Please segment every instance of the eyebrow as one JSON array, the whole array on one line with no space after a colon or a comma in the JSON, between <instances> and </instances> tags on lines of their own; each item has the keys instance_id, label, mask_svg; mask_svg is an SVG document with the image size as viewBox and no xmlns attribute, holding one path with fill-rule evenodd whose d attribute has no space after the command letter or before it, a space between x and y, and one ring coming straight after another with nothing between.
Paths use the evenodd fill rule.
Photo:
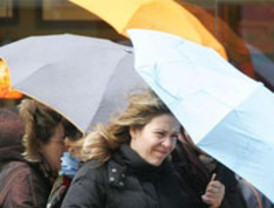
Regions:
<instances>
[{"instance_id":1,"label":"eyebrow","mask_svg":"<svg viewBox=\"0 0 274 208\"><path fill-rule=\"evenodd\" d=\"M165 131L165 132L169 130L164 129L160 129L158 128L154 130L157 131Z\"/></svg>"},{"instance_id":2,"label":"eyebrow","mask_svg":"<svg viewBox=\"0 0 274 208\"><path fill-rule=\"evenodd\" d=\"M155 131L162 131L166 133L166 132L170 132L168 130L164 129L155 129ZM179 134L180 133L179 129L177 132L177 130L171 133L174 134Z\"/></svg>"}]
</instances>

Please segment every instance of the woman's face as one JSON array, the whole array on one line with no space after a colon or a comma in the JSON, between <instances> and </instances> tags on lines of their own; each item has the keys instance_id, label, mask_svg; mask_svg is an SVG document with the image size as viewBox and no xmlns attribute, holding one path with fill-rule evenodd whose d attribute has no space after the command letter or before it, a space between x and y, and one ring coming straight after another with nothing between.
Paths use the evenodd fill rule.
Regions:
<instances>
[{"instance_id":1,"label":"woman's face","mask_svg":"<svg viewBox=\"0 0 274 208\"><path fill-rule=\"evenodd\" d=\"M61 158L65 149L64 137L65 138L64 128L62 124L59 124L56 128L53 135L52 136L47 144L43 144L40 149L40 151L50 168L52 170L50 171L56 172L61 169Z\"/></svg>"},{"instance_id":2,"label":"woman's face","mask_svg":"<svg viewBox=\"0 0 274 208\"><path fill-rule=\"evenodd\" d=\"M141 129L132 127L130 128L130 132L131 138L130 147L136 151L139 155L149 163L158 167L168 155L174 150L178 136L179 132L179 123L172 115L168 114L164 114L155 117L147 124Z\"/></svg>"}]
</instances>

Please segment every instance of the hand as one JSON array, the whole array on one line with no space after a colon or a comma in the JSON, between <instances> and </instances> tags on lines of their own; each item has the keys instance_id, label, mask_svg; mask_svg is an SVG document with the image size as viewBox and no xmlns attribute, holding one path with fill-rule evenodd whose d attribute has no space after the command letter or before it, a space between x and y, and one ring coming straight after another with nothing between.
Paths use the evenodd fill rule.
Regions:
<instances>
[{"instance_id":1,"label":"hand","mask_svg":"<svg viewBox=\"0 0 274 208\"><path fill-rule=\"evenodd\" d=\"M225 191L225 186L219 181L215 180L216 176L215 172L212 176L210 181L207 186L205 193L201 197L203 202L210 205L209 208L218 208L221 204L224 197Z\"/></svg>"}]
</instances>

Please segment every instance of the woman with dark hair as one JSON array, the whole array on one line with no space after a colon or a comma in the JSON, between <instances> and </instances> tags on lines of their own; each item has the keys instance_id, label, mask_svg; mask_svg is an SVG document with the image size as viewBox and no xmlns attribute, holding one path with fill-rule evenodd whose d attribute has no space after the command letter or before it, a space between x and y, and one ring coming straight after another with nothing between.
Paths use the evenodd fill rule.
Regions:
<instances>
[{"instance_id":1,"label":"woman with dark hair","mask_svg":"<svg viewBox=\"0 0 274 208\"><path fill-rule=\"evenodd\" d=\"M223 165L199 149L193 142L190 137L185 130L181 127L180 141L177 144L175 150L172 154L173 163L181 178L188 187L188 192L191 196L193 203L191 207L194 208L201 208L212 207L212 204L219 203L219 206L223 208L243 208L247 207L237 180L234 173ZM209 200L208 193L208 185L211 181L212 175L215 175L215 182L221 184L225 188L225 192L223 197L213 201ZM221 190L216 189L216 193Z\"/></svg>"},{"instance_id":2,"label":"woman with dark hair","mask_svg":"<svg viewBox=\"0 0 274 208\"><path fill-rule=\"evenodd\" d=\"M36 207L38 208L45 207L50 190L58 171L61 167L61 161L60 159L65 149L65 145L64 141L65 137L65 133L63 123L63 118L59 114L47 107L33 100L25 99L20 105L20 114L24 120L25 124L23 143L25 150L23 154L24 158L24 161L13 161L7 164L3 169L0 176L0 205L2 208L23 207Z\"/></svg>"}]
</instances>

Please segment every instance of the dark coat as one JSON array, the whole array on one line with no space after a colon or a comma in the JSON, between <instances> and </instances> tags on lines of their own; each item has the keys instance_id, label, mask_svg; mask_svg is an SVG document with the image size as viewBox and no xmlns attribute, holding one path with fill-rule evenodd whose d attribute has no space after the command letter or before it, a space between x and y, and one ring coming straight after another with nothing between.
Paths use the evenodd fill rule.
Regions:
<instances>
[{"instance_id":1,"label":"dark coat","mask_svg":"<svg viewBox=\"0 0 274 208\"><path fill-rule=\"evenodd\" d=\"M62 207L66 208L73 207L83 208L87 207L92 208L150 208L150 207L157 208L177 208L192 207L187 205L188 198L183 191L183 187L181 186L173 169L169 162L165 161L161 166L157 167L151 165L146 162L134 151L127 145L123 145L120 149L112 158L112 159L100 166L96 165L95 161L88 162L81 168L75 177L64 200Z\"/></svg>"},{"instance_id":2,"label":"dark coat","mask_svg":"<svg viewBox=\"0 0 274 208\"><path fill-rule=\"evenodd\" d=\"M186 183L187 191L190 195L193 201L192 208L205 208L209 206L202 202L201 197L205 192L207 186L213 173L217 174L216 180L219 180L225 187L225 195L222 203L220 208L246 208L247 206L240 188L238 181L235 176L233 172L220 163L217 162L216 168L210 172L198 158L198 153L189 145L184 143L178 142L175 150L172 154L173 158L173 163L182 180L185 185Z\"/></svg>"},{"instance_id":3,"label":"dark coat","mask_svg":"<svg viewBox=\"0 0 274 208\"><path fill-rule=\"evenodd\" d=\"M0 194L2 198L4 190L9 186L7 194L3 201L3 205L0 204L0 208L13 208L17 207L26 208L44 208L46 204L48 196L50 192L51 187L49 181L46 180L42 173L36 166L20 161L11 162L5 166L3 168L0 175ZM8 179L12 178L11 183Z\"/></svg>"}]
</instances>

